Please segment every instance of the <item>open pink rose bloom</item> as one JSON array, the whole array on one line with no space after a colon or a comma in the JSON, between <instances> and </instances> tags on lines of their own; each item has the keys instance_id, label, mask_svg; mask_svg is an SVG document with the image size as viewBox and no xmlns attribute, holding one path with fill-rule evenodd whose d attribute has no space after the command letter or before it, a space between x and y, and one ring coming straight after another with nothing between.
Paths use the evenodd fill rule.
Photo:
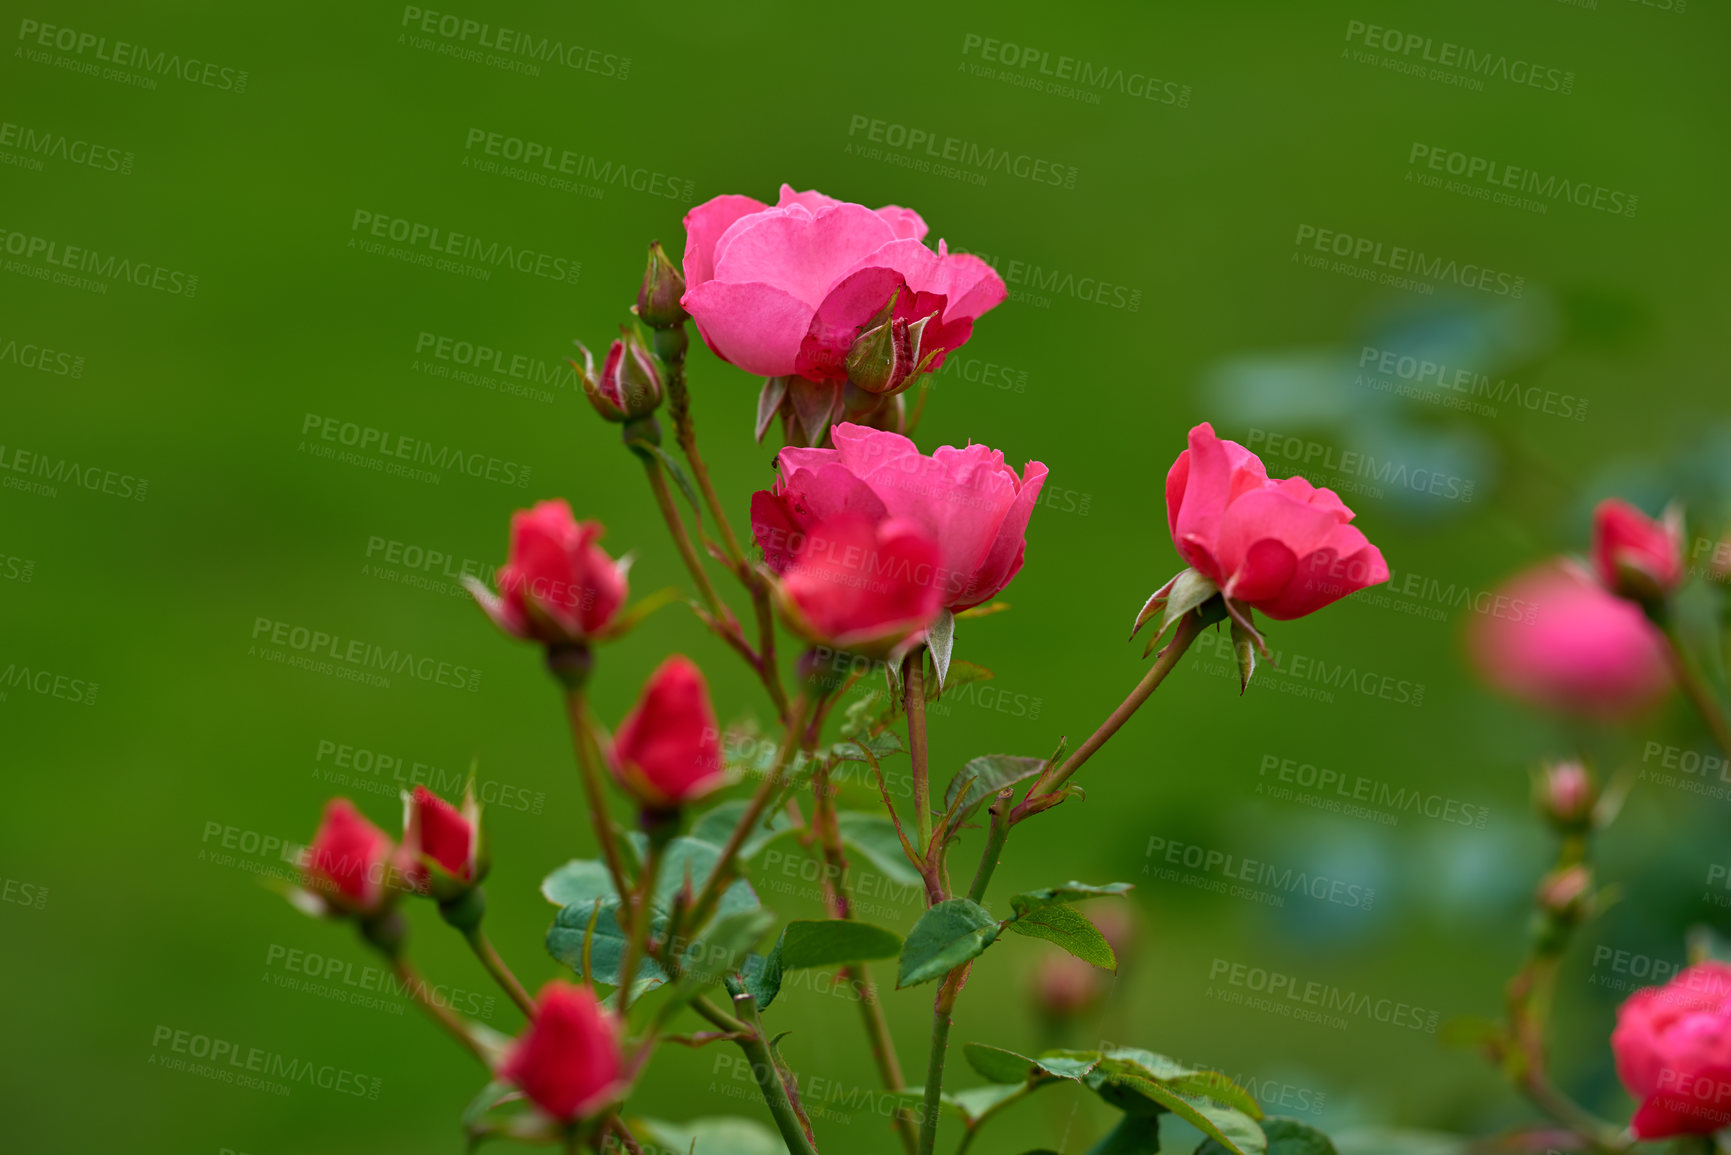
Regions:
<instances>
[{"instance_id":1,"label":"open pink rose bloom","mask_svg":"<svg viewBox=\"0 0 1731 1155\"><path fill-rule=\"evenodd\" d=\"M973 255L949 253L942 240L935 251L923 243L929 227L915 211L891 205L876 210L784 185L774 207L742 195L722 195L694 208L685 219L687 240L682 269L687 288L682 301L709 347L719 356L749 373L770 377L796 375L821 383L846 380L844 359L855 336L894 299L892 319L907 322L932 316L922 338L921 350L937 352L929 367L940 368L945 354L968 341L974 320L1006 299L1006 285L987 263Z\"/></svg>"},{"instance_id":2,"label":"open pink rose bloom","mask_svg":"<svg viewBox=\"0 0 1731 1155\"><path fill-rule=\"evenodd\" d=\"M1683 1134L1707 1134L1731 1125L1731 981L1731 965L1712 960L1689 967L1664 986L1644 988L1630 997L1619 1009L1611 1043L1620 1079L1639 1105L1631 1122L1632 1132L1641 1140L1655 1140Z\"/></svg>"}]
</instances>

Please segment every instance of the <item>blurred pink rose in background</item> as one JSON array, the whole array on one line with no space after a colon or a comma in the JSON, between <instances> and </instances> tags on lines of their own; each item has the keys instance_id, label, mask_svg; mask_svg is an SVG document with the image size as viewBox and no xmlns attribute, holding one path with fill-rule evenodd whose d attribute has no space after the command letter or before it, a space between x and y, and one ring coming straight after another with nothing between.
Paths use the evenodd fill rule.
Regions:
<instances>
[{"instance_id":1,"label":"blurred pink rose in background","mask_svg":"<svg viewBox=\"0 0 1731 1155\"><path fill-rule=\"evenodd\" d=\"M1469 651L1479 672L1493 687L1528 703L1580 715L1626 717L1653 705L1672 684L1662 637L1637 606L1607 591L1576 565L1558 559L1521 573L1496 590L1492 604L1508 607L1510 612L1477 615L1468 635Z\"/></svg>"},{"instance_id":2,"label":"blurred pink rose in background","mask_svg":"<svg viewBox=\"0 0 1731 1155\"><path fill-rule=\"evenodd\" d=\"M1708 1134L1731 1124L1731 980L1731 965L1711 960L1687 968L1663 987L1649 987L1636 992L1620 1007L1611 1040L1619 1078L1639 1104L1630 1124L1634 1135L1644 1141L1684 1134Z\"/></svg>"}]
</instances>

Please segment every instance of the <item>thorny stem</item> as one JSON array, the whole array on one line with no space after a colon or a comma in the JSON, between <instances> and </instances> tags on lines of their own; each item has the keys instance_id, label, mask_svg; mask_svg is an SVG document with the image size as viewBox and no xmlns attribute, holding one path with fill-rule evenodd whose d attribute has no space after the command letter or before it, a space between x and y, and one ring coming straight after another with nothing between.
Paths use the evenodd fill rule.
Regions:
<instances>
[{"instance_id":1,"label":"thorny stem","mask_svg":"<svg viewBox=\"0 0 1731 1155\"><path fill-rule=\"evenodd\" d=\"M507 994L522 1013L533 1021L535 1013L535 1005L531 997L499 954L478 924L465 933L465 937L482 965Z\"/></svg>"},{"instance_id":2,"label":"thorny stem","mask_svg":"<svg viewBox=\"0 0 1731 1155\"><path fill-rule=\"evenodd\" d=\"M1011 827L1013 789L1006 788L998 794L988 811L990 820L987 841L982 853L982 857L969 890L968 898L975 903L982 903L991 878L997 866Z\"/></svg>"},{"instance_id":3,"label":"thorny stem","mask_svg":"<svg viewBox=\"0 0 1731 1155\"><path fill-rule=\"evenodd\" d=\"M651 903L655 882L663 855L663 845L652 837L646 860L640 873L635 893L626 900L632 904L631 925L622 959L618 992L619 1012L622 1016L629 1007L630 993L641 958L649 952L652 929Z\"/></svg>"},{"instance_id":4,"label":"thorny stem","mask_svg":"<svg viewBox=\"0 0 1731 1155\"><path fill-rule=\"evenodd\" d=\"M1019 821L1029 815L1028 804L1034 797L1052 795L1117 732L1153 693L1177 664L1202 629L1201 621L1193 612L1183 617L1172 639L1160 652L1147 672L1135 688L1090 737L1055 770L1041 777L1018 808L1014 821Z\"/></svg>"},{"instance_id":5,"label":"thorny stem","mask_svg":"<svg viewBox=\"0 0 1731 1155\"><path fill-rule=\"evenodd\" d=\"M941 1106L942 1080L954 1005L968 974L971 963L965 963L953 970L943 979L934 1003L932 1034L924 1091L923 1110L917 1155L933 1155Z\"/></svg>"},{"instance_id":6,"label":"thorny stem","mask_svg":"<svg viewBox=\"0 0 1731 1155\"><path fill-rule=\"evenodd\" d=\"M1725 752L1731 755L1731 719L1728 719L1724 708L1707 684L1697 665L1687 653L1678 630L1668 612L1658 615L1658 624L1665 638L1667 653L1674 673L1681 688Z\"/></svg>"},{"instance_id":7,"label":"thorny stem","mask_svg":"<svg viewBox=\"0 0 1731 1155\"><path fill-rule=\"evenodd\" d=\"M754 998L743 990L734 990L733 997L735 1008L743 1018L737 1020L749 1033L739 1044L750 1064L752 1072L784 1142L792 1155L817 1155L816 1148L791 1100L779 1067L764 1037Z\"/></svg>"},{"instance_id":8,"label":"thorny stem","mask_svg":"<svg viewBox=\"0 0 1731 1155\"><path fill-rule=\"evenodd\" d=\"M584 692L579 687L566 691L567 714L573 742L580 769L586 800L601 851L620 901L620 912L630 921L630 912L627 908L630 893L618 848L607 812L598 754L592 746L592 736ZM629 925L622 925L621 929L630 932Z\"/></svg>"},{"instance_id":9,"label":"thorny stem","mask_svg":"<svg viewBox=\"0 0 1731 1155\"><path fill-rule=\"evenodd\" d=\"M931 802L929 793L928 747L927 743L923 670L925 647L919 646L904 658L901 671L903 687L904 708L907 720L909 745L916 813L917 845L923 855L928 853L932 832Z\"/></svg>"}]
</instances>

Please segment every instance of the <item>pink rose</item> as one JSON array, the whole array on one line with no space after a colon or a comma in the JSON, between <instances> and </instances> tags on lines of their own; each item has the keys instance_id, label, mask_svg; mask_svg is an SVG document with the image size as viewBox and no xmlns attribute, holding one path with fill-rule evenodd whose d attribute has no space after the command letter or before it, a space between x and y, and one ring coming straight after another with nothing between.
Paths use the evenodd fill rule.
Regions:
<instances>
[{"instance_id":1,"label":"pink rose","mask_svg":"<svg viewBox=\"0 0 1731 1155\"><path fill-rule=\"evenodd\" d=\"M725 781L718 725L704 677L696 665L681 654L667 658L649 678L634 709L620 725L613 742L613 762L617 780L643 806L667 811L722 785Z\"/></svg>"},{"instance_id":2,"label":"pink rose","mask_svg":"<svg viewBox=\"0 0 1731 1155\"><path fill-rule=\"evenodd\" d=\"M404 872L409 881L418 888L427 889L432 881L430 867L436 866L446 877L437 880L439 890L448 894L466 893L470 885L478 880L479 827L480 813L472 794L465 796L461 810L453 806L423 785L417 785L407 800L403 852L406 864Z\"/></svg>"},{"instance_id":3,"label":"pink rose","mask_svg":"<svg viewBox=\"0 0 1731 1155\"><path fill-rule=\"evenodd\" d=\"M894 518L882 519L859 512L844 512L819 522L802 535L800 548L779 583L778 594L790 627L810 641L853 653L885 658L923 635L942 608L942 594L933 577L938 569L939 547L912 522Z\"/></svg>"},{"instance_id":4,"label":"pink rose","mask_svg":"<svg viewBox=\"0 0 1731 1155\"><path fill-rule=\"evenodd\" d=\"M1684 1134L1708 1134L1731 1124L1725 1089L1731 1086L1731 965L1712 960L1689 967L1664 986L1638 990L1620 1007L1611 1040L1619 1078L1640 1104L1630 1123L1634 1136L1644 1142Z\"/></svg>"},{"instance_id":5,"label":"pink rose","mask_svg":"<svg viewBox=\"0 0 1731 1155\"><path fill-rule=\"evenodd\" d=\"M1673 509L1661 521L1650 518L1629 503L1610 498L1598 504L1594 514L1592 558L1600 580L1608 590L1639 600L1673 593L1684 577L1681 516Z\"/></svg>"},{"instance_id":6,"label":"pink rose","mask_svg":"<svg viewBox=\"0 0 1731 1155\"><path fill-rule=\"evenodd\" d=\"M306 855L304 870L307 887L338 908L369 914L383 906L394 847L390 838L361 814L347 798L336 798L327 803L318 829Z\"/></svg>"},{"instance_id":7,"label":"pink rose","mask_svg":"<svg viewBox=\"0 0 1731 1155\"><path fill-rule=\"evenodd\" d=\"M941 605L955 612L987 601L1007 586L1023 565L1026 527L1048 469L1039 462L1027 462L1021 477L1005 464L1003 453L984 446L940 447L931 457L922 456L913 442L899 434L843 423L833 430L834 449L786 448L779 454L776 488L753 495L752 527L770 570L783 573L817 522L845 513L904 520L936 544L941 556L934 580L941 588Z\"/></svg>"},{"instance_id":8,"label":"pink rose","mask_svg":"<svg viewBox=\"0 0 1731 1155\"><path fill-rule=\"evenodd\" d=\"M553 979L538 994L535 1017L509 1051L499 1075L517 1085L543 1112L563 1122L593 1114L612 1100L624 1086L618 1024L588 988Z\"/></svg>"},{"instance_id":9,"label":"pink rose","mask_svg":"<svg viewBox=\"0 0 1731 1155\"><path fill-rule=\"evenodd\" d=\"M471 578L465 584L494 623L517 637L549 643L582 643L606 630L626 599L627 583L621 567L596 544L604 532L599 522L577 522L565 500L548 500L512 515L509 559L496 573L499 593L496 597Z\"/></svg>"},{"instance_id":10,"label":"pink rose","mask_svg":"<svg viewBox=\"0 0 1731 1155\"><path fill-rule=\"evenodd\" d=\"M1180 555L1194 569L1214 583L1228 599L1256 608L1275 620L1288 620L1307 615L1346 595L1389 579L1383 556L1350 521L1355 516L1330 489L1315 487L1303 478L1270 479L1260 458L1239 444L1217 438L1210 424L1202 423L1190 430L1187 449L1175 460L1165 483L1170 534Z\"/></svg>"},{"instance_id":11,"label":"pink rose","mask_svg":"<svg viewBox=\"0 0 1731 1155\"><path fill-rule=\"evenodd\" d=\"M1516 576L1494 592L1492 605L1504 610L1477 616L1468 635L1469 650L1482 676L1495 687L1525 702L1580 715L1625 717L1642 711L1665 693L1671 680L1663 639L1637 606L1608 592L1576 566L1561 561L1547 563Z\"/></svg>"},{"instance_id":12,"label":"pink rose","mask_svg":"<svg viewBox=\"0 0 1731 1155\"><path fill-rule=\"evenodd\" d=\"M686 292L681 300L708 345L719 357L751 373L769 377L796 375L821 383L846 381L845 357L853 340L895 298L892 320L904 323L933 316L921 338L922 353L937 352L929 368L940 368L945 353L967 342L975 319L1006 299L1002 279L979 257L949 253L941 240L935 253L922 242L928 227L915 211L890 205L877 210L784 185L774 208L742 195L722 195L694 208L685 218L687 241L683 263Z\"/></svg>"}]
</instances>

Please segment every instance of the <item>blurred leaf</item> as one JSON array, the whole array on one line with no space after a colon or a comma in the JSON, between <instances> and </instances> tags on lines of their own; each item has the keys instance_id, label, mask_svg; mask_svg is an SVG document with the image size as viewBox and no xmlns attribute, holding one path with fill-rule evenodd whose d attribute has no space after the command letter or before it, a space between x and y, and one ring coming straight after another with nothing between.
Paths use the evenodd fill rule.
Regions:
<instances>
[{"instance_id":1,"label":"blurred leaf","mask_svg":"<svg viewBox=\"0 0 1731 1155\"><path fill-rule=\"evenodd\" d=\"M1096 1051L1083 1051L1055 1049L1042 1052L1035 1061L1042 1070L1053 1076L1072 1081L1084 1080L1098 1064L1102 1056Z\"/></svg>"},{"instance_id":2,"label":"blurred leaf","mask_svg":"<svg viewBox=\"0 0 1731 1155\"><path fill-rule=\"evenodd\" d=\"M993 1084L956 1091L948 1096L961 1111L969 1126L973 1126L979 1119L1025 1092L1026 1087L1022 1085L1010 1085Z\"/></svg>"},{"instance_id":3,"label":"blurred leaf","mask_svg":"<svg viewBox=\"0 0 1731 1155\"><path fill-rule=\"evenodd\" d=\"M927 910L910 933L901 950L897 982L897 989L941 977L955 967L981 954L997 937L998 923L985 908L967 899L948 899Z\"/></svg>"},{"instance_id":4,"label":"blurred leaf","mask_svg":"<svg viewBox=\"0 0 1731 1155\"><path fill-rule=\"evenodd\" d=\"M844 845L859 852L890 881L901 887L923 887L925 881L909 860L891 819L885 815L865 812L845 811L837 815L838 828Z\"/></svg>"},{"instance_id":5,"label":"blurred leaf","mask_svg":"<svg viewBox=\"0 0 1731 1155\"><path fill-rule=\"evenodd\" d=\"M618 985L626 941L616 919L617 904L604 904L596 921L591 951L592 975L583 975L582 956L584 939L593 911L593 904L576 903L562 908L546 935L545 944L550 955L573 970L580 977L611 985ZM641 962L640 981L651 986L667 981L665 974L654 961L646 959Z\"/></svg>"},{"instance_id":6,"label":"blurred leaf","mask_svg":"<svg viewBox=\"0 0 1731 1155\"><path fill-rule=\"evenodd\" d=\"M689 833L691 837L718 847L725 844L750 804L750 799L737 799L721 803L702 814L692 823ZM740 858L748 861L759 853L771 842L778 837L798 829L784 808L776 808L768 811L760 820L757 829L746 838L739 853Z\"/></svg>"},{"instance_id":7,"label":"blurred leaf","mask_svg":"<svg viewBox=\"0 0 1731 1155\"><path fill-rule=\"evenodd\" d=\"M1045 759L1000 755L989 755L972 758L950 782L946 790L943 809L946 813L965 789L964 799L954 820L958 826L983 802L993 797L1005 787L1035 776L1047 765Z\"/></svg>"},{"instance_id":8,"label":"blurred leaf","mask_svg":"<svg viewBox=\"0 0 1731 1155\"><path fill-rule=\"evenodd\" d=\"M1442 1133L1375 1128L1368 1128L1336 1135L1334 1145L1340 1155L1470 1155L1474 1150L1473 1142L1469 1138Z\"/></svg>"},{"instance_id":9,"label":"blurred leaf","mask_svg":"<svg viewBox=\"0 0 1731 1155\"><path fill-rule=\"evenodd\" d=\"M971 1068L992 1083L1017 1085L1025 1083L1034 1070L1035 1064L1033 1059L1003 1048L979 1043L967 1043L963 1049L963 1055Z\"/></svg>"},{"instance_id":10,"label":"blurred leaf","mask_svg":"<svg viewBox=\"0 0 1731 1155\"><path fill-rule=\"evenodd\" d=\"M1118 882L1095 886L1072 881L1063 885L1025 892L1012 897L1011 905L1018 919L1042 907L1061 904L1092 897L1121 895L1133 889L1133 884Z\"/></svg>"},{"instance_id":11,"label":"blurred leaf","mask_svg":"<svg viewBox=\"0 0 1731 1155\"><path fill-rule=\"evenodd\" d=\"M784 930L778 947L784 968L793 969L842 965L855 962L895 957L900 951L902 940L893 932L867 923L838 919L824 920L799 920L790 922Z\"/></svg>"},{"instance_id":12,"label":"blurred leaf","mask_svg":"<svg viewBox=\"0 0 1731 1155\"><path fill-rule=\"evenodd\" d=\"M635 1133L664 1150L693 1155L785 1155L786 1146L774 1132L754 1120L731 1116L703 1117L679 1123L643 1118L632 1118L631 1125Z\"/></svg>"},{"instance_id":13,"label":"blurred leaf","mask_svg":"<svg viewBox=\"0 0 1731 1155\"><path fill-rule=\"evenodd\" d=\"M1164 1085L1102 1064L1083 1081L1109 1103L1130 1113L1157 1114L1162 1110L1171 1112L1219 1143L1230 1155L1262 1155L1267 1146L1267 1139L1255 1120L1240 1111L1198 1098L1184 1096Z\"/></svg>"},{"instance_id":14,"label":"blurred leaf","mask_svg":"<svg viewBox=\"0 0 1731 1155\"><path fill-rule=\"evenodd\" d=\"M1145 1116L1123 1115L1113 1129L1095 1145L1089 1149L1088 1155L1149 1155L1160 1151L1158 1116Z\"/></svg>"},{"instance_id":15,"label":"blurred leaf","mask_svg":"<svg viewBox=\"0 0 1731 1155\"><path fill-rule=\"evenodd\" d=\"M680 957L680 974L674 986L674 998L678 1000L741 970L744 958L775 925L776 917L771 911L758 907L725 914L713 921L703 935L691 944Z\"/></svg>"},{"instance_id":16,"label":"blurred leaf","mask_svg":"<svg viewBox=\"0 0 1731 1155\"><path fill-rule=\"evenodd\" d=\"M1008 928L1018 934L1042 939L1056 944L1075 956L1104 969L1116 971L1117 962L1112 947L1101 932L1074 908L1062 905L1047 905L1008 923Z\"/></svg>"},{"instance_id":17,"label":"blurred leaf","mask_svg":"<svg viewBox=\"0 0 1731 1155\"><path fill-rule=\"evenodd\" d=\"M562 907L578 904L588 905L598 898L608 903L616 903L619 897L615 891L610 873L604 863L598 860L571 860L546 876L541 883L541 892L552 904Z\"/></svg>"},{"instance_id":18,"label":"blurred leaf","mask_svg":"<svg viewBox=\"0 0 1731 1155\"><path fill-rule=\"evenodd\" d=\"M1335 1147L1325 1134L1305 1123L1286 1117L1271 1117L1261 1121L1260 1125L1268 1142L1267 1155L1338 1155ZM1227 1149L1213 1139L1209 1139L1196 1149L1195 1155L1222 1155Z\"/></svg>"}]
</instances>

